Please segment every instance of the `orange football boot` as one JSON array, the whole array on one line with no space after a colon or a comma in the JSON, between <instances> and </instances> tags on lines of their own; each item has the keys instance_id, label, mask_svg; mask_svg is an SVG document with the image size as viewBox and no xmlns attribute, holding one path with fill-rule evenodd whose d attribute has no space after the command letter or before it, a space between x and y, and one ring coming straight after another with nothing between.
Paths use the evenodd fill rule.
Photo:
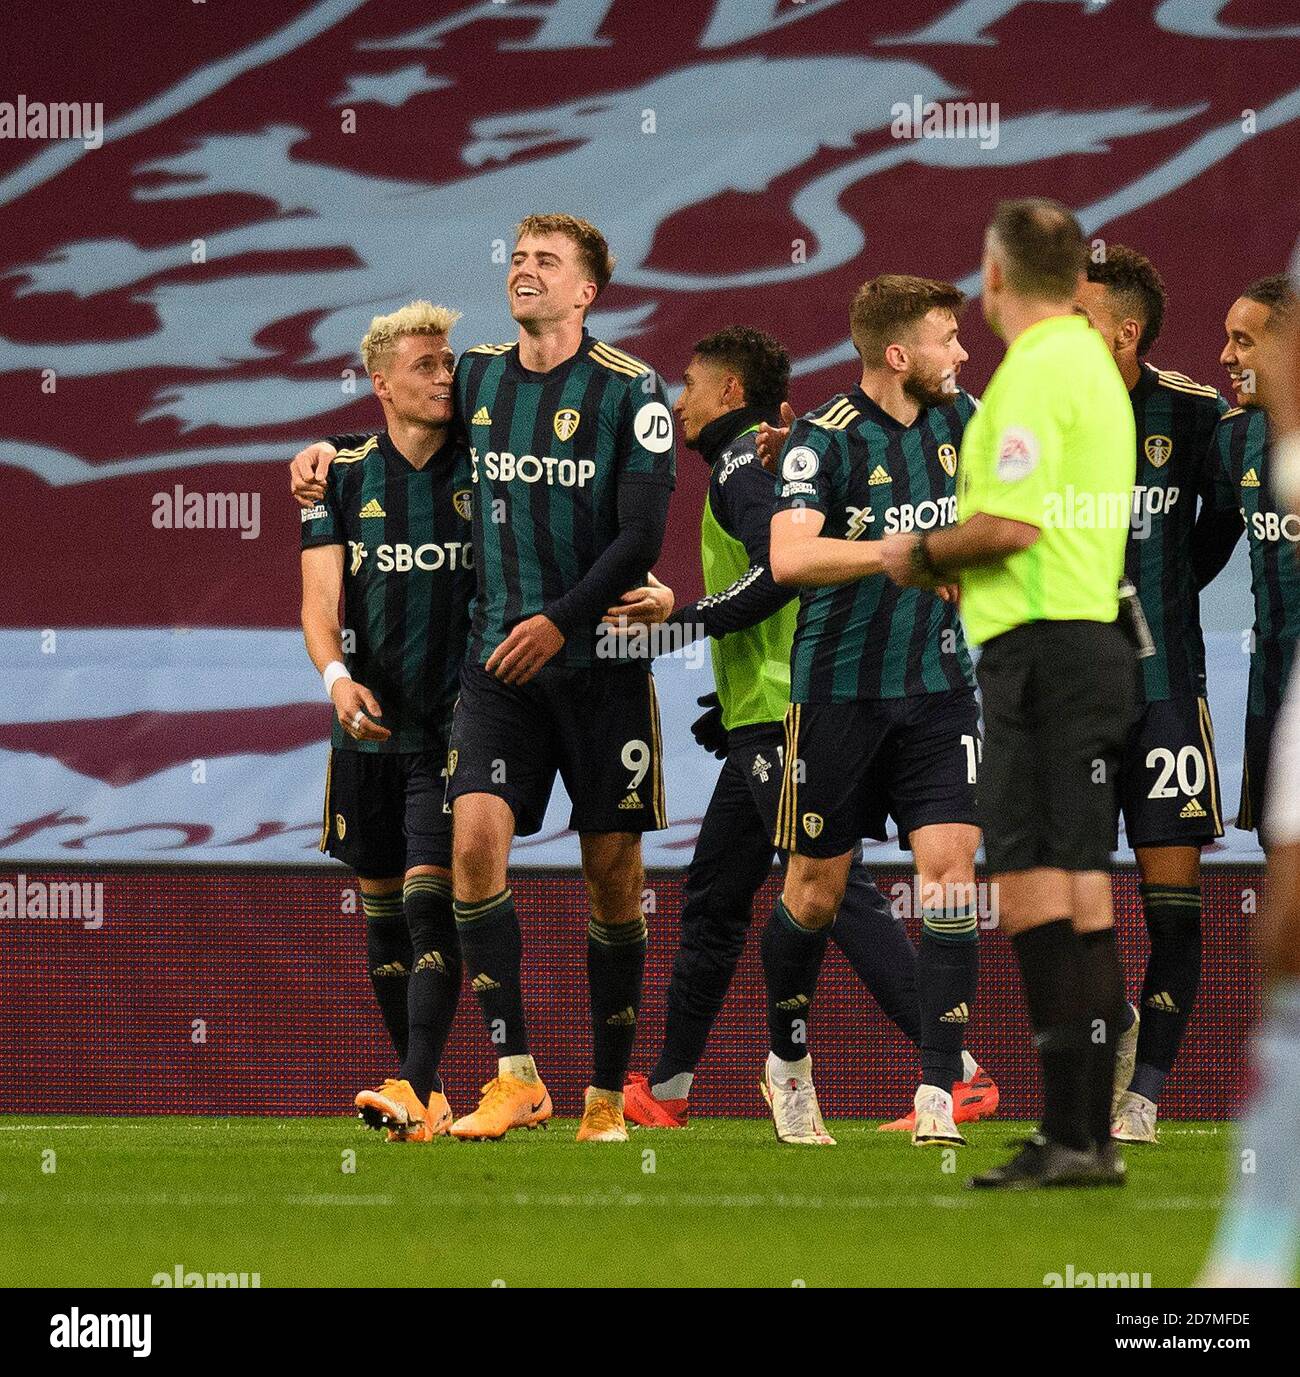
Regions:
<instances>
[{"instance_id":1,"label":"orange football boot","mask_svg":"<svg viewBox=\"0 0 1300 1377\"><path fill-rule=\"evenodd\" d=\"M975 1122L990 1117L996 1112L999 1102L999 1089L987 1072L982 1068L977 1066L971 1081L955 1083L953 1087L953 1119L955 1123ZM901 1118L879 1126L878 1131L886 1132L894 1131L911 1133L915 1126L915 1110Z\"/></svg>"},{"instance_id":2,"label":"orange football boot","mask_svg":"<svg viewBox=\"0 0 1300 1377\"><path fill-rule=\"evenodd\" d=\"M388 1078L377 1088L360 1092L355 1098L358 1116L370 1128L387 1130L387 1141L427 1142L447 1132L451 1121L450 1109L445 1096L438 1092L432 1092L427 1107L418 1097L408 1081Z\"/></svg>"},{"instance_id":3,"label":"orange football boot","mask_svg":"<svg viewBox=\"0 0 1300 1377\"><path fill-rule=\"evenodd\" d=\"M628 1132L623 1110L623 1094L616 1092L602 1091L589 1086L585 1093L583 1117L576 1136L576 1142L628 1142Z\"/></svg>"},{"instance_id":4,"label":"orange football boot","mask_svg":"<svg viewBox=\"0 0 1300 1377\"><path fill-rule=\"evenodd\" d=\"M631 1073L624 1087L624 1115L626 1120L641 1127L676 1129L685 1127L688 1117L688 1101L684 1099L659 1100L653 1094L647 1077L640 1073Z\"/></svg>"},{"instance_id":5,"label":"orange football boot","mask_svg":"<svg viewBox=\"0 0 1300 1377\"><path fill-rule=\"evenodd\" d=\"M387 1142L427 1142L439 1137L448 1135L454 1116L446 1096L442 1092L432 1091L428 1102L426 1119L419 1128L407 1129L394 1129L390 1127L387 1132Z\"/></svg>"},{"instance_id":6,"label":"orange football boot","mask_svg":"<svg viewBox=\"0 0 1300 1377\"><path fill-rule=\"evenodd\" d=\"M454 1122L450 1129L452 1136L461 1139L500 1139L512 1128L535 1128L545 1123L553 1113L551 1097L542 1081L528 1082L507 1074L501 1074L482 1087L482 1097L476 1110Z\"/></svg>"}]
</instances>

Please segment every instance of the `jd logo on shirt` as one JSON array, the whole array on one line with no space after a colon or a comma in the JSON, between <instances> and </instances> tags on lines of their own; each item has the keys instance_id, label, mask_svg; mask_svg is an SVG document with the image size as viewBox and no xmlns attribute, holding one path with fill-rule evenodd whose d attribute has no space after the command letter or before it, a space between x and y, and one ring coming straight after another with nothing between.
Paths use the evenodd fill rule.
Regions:
<instances>
[{"instance_id":1,"label":"jd logo on shirt","mask_svg":"<svg viewBox=\"0 0 1300 1377\"><path fill-rule=\"evenodd\" d=\"M665 405L657 401L652 401L640 406L634 421L634 433L641 446L653 453L664 453L670 450L673 444L673 431L671 414Z\"/></svg>"}]
</instances>

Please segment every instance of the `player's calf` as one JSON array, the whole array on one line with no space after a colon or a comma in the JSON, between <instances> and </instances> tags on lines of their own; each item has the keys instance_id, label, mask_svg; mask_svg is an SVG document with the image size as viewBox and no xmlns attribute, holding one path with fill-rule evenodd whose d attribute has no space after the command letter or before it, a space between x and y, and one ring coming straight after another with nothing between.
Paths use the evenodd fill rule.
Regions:
<instances>
[{"instance_id":1,"label":"player's calf","mask_svg":"<svg viewBox=\"0 0 1300 1377\"><path fill-rule=\"evenodd\" d=\"M412 947L404 913L400 878L389 881L361 880L362 904L366 926L367 966L371 984L385 1026L399 1061L405 1058L408 1048L408 984L412 958Z\"/></svg>"},{"instance_id":2,"label":"player's calf","mask_svg":"<svg viewBox=\"0 0 1300 1377\"><path fill-rule=\"evenodd\" d=\"M620 1123L622 1119L622 1091L633 1047L641 1003L648 930L640 905L643 880L639 834L585 834L581 839L584 871L593 910L588 926L587 959L594 1056L592 1087L617 1098Z\"/></svg>"},{"instance_id":3,"label":"player's calf","mask_svg":"<svg viewBox=\"0 0 1300 1377\"><path fill-rule=\"evenodd\" d=\"M918 827L908 837L917 861L922 906L920 943L917 956L917 983L921 1012L922 1089L936 1092L927 1098L928 1114L935 1117L941 1096L951 1096L951 1088L963 1078L962 1052L978 979L978 919L974 866L980 831L971 825L957 823ZM948 1131L941 1116L934 1119L936 1135ZM921 1129L919 1117L912 1141Z\"/></svg>"}]
</instances>

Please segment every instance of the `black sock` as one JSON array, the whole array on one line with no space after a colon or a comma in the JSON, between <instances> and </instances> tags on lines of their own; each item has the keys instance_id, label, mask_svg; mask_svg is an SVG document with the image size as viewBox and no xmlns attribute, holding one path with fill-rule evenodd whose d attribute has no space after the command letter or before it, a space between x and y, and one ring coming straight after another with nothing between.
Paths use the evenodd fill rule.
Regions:
<instances>
[{"instance_id":1,"label":"black sock","mask_svg":"<svg viewBox=\"0 0 1300 1377\"><path fill-rule=\"evenodd\" d=\"M870 877L856 866L851 868L844 897L829 934L883 1011L918 1048L921 1041L921 1018L917 979L917 956L901 919L896 917Z\"/></svg>"},{"instance_id":2,"label":"black sock","mask_svg":"<svg viewBox=\"0 0 1300 1377\"><path fill-rule=\"evenodd\" d=\"M1086 1090L1087 1120L1094 1146L1101 1146L1109 1141L1115 1065L1118 1037L1123 1026L1124 980L1113 927L1079 935L1082 981L1089 1031Z\"/></svg>"},{"instance_id":3,"label":"black sock","mask_svg":"<svg viewBox=\"0 0 1300 1377\"><path fill-rule=\"evenodd\" d=\"M466 903L456 900L453 907L463 960L486 1021L497 1057L527 1055L529 1051L521 988L522 941L511 890L507 889L487 900Z\"/></svg>"},{"instance_id":4,"label":"black sock","mask_svg":"<svg viewBox=\"0 0 1300 1377\"><path fill-rule=\"evenodd\" d=\"M797 1061L808 1055L808 1023L817 980L828 939L828 927L812 930L801 927L790 913L782 899L778 897L771 917L762 934L761 950L767 993L767 1010L772 1052L785 1061Z\"/></svg>"},{"instance_id":5,"label":"black sock","mask_svg":"<svg viewBox=\"0 0 1300 1377\"><path fill-rule=\"evenodd\" d=\"M1021 970L1027 1006L1042 1067L1044 1095L1043 1134L1056 1142L1082 1151L1092 1146L1085 1100L1087 1041L1088 1028L1082 990L1082 961L1079 941L1068 918L1059 918L1019 933L1011 939Z\"/></svg>"},{"instance_id":6,"label":"black sock","mask_svg":"<svg viewBox=\"0 0 1300 1377\"><path fill-rule=\"evenodd\" d=\"M922 1083L951 1092L953 1085L963 1079L961 1054L978 977L977 917L973 907L966 905L949 910L923 908L921 941L916 963L922 1025Z\"/></svg>"},{"instance_id":7,"label":"black sock","mask_svg":"<svg viewBox=\"0 0 1300 1377\"><path fill-rule=\"evenodd\" d=\"M422 1101L427 1102L431 1091L443 1089L438 1067L456 1010L462 978L462 962L453 911L450 880L436 875L415 875L406 881L403 892L404 908L414 953L408 992L409 1045L401 1073Z\"/></svg>"},{"instance_id":8,"label":"black sock","mask_svg":"<svg viewBox=\"0 0 1300 1377\"><path fill-rule=\"evenodd\" d=\"M407 1008L409 975L412 962L412 947L403 911L401 890L382 895L362 893L362 904L366 922L367 966L372 986L384 1024L399 1060L405 1059L408 1046L408 1021Z\"/></svg>"},{"instance_id":9,"label":"black sock","mask_svg":"<svg viewBox=\"0 0 1300 1377\"><path fill-rule=\"evenodd\" d=\"M589 922L587 948L590 1006L593 1031L593 1087L622 1093L634 1043L640 1007L647 942L647 928L643 917L631 923L604 924L593 917Z\"/></svg>"},{"instance_id":10,"label":"black sock","mask_svg":"<svg viewBox=\"0 0 1300 1377\"><path fill-rule=\"evenodd\" d=\"M1129 1089L1157 1102L1184 1038L1199 986L1202 959L1201 888L1142 885L1141 892L1151 948L1140 998L1142 1020L1138 1035L1137 1064Z\"/></svg>"}]
</instances>

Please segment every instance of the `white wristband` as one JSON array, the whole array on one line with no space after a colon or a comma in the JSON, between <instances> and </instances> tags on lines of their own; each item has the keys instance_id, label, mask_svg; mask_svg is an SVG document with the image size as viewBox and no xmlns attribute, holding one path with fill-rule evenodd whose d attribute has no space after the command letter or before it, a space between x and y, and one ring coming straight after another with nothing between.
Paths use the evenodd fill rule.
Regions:
<instances>
[{"instance_id":1,"label":"white wristband","mask_svg":"<svg viewBox=\"0 0 1300 1377\"><path fill-rule=\"evenodd\" d=\"M332 700L332 689L336 682L342 679L351 679L350 672L342 662L335 660L328 664L322 674L322 678L326 694Z\"/></svg>"}]
</instances>

